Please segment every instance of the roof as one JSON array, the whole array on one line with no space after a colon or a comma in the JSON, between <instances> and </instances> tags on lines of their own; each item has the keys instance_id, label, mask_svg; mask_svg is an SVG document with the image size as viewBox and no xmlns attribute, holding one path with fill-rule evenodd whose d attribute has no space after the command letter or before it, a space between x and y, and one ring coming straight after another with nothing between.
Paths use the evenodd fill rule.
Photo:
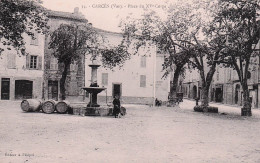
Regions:
<instances>
[{"instance_id":1,"label":"roof","mask_svg":"<svg viewBox=\"0 0 260 163\"><path fill-rule=\"evenodd\" d=\"M84 17L85 16L79 13L75 13L65 12L59 11L47 10L47 15L48 17L57 18L69 19L71 20L83 22L87 23L89 21Z\"/></svg>"},{"instance_id":2,"label":"roof","mask_svg":"<svg viewBox=\"0 0 260 163\"><path fill-rule=\"evenodd\" d=\"M123 33L118 32L114 32L101 29L94 27L93 28L98 32L105 33L115 35L121 35L122 37Z\"/></svg>"}]
</instances>

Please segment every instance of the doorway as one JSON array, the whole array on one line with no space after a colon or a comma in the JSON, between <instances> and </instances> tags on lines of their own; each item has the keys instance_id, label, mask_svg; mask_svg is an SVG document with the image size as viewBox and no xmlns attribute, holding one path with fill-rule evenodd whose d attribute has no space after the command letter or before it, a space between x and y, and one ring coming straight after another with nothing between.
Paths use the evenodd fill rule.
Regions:
<instances>
[{"instance_id":1,"label":"doorway","mask_svg":"<svg viewBox=\"0 0 260 163\"><path fill-rule=\"evenodd\" d=\"M197 98L197 86L193 86L193 99Z\"/></svg>"},{"instance_id":2,"label":"doorway","mask_svg":"<svg viewBox=\"0 0 260 163\"><path fill-rule=\"evenodd\" d=\"M16 80L15 83L15 99L30 99L32 98L33 82L34 81L24 80Z\"/></svg>"},{"instance_id":3,"label":"doorway","mask_svg":"<svg viewBox=\"0 0 260 163\"><path fill-rule=\"evenodd\" d=\"M113 89L112 94L113 98L116 96L114 95L119 95L120 98L122 94L122 84L121 83L117 84L112 83L114 84L111 86L113 86L112 91Z\"/></svg>"},{"instance_id":4,"label":"doorway","mask_svg":"<svg viewBox=\"0 0 260 163\"><path fill-rule=\"evenodd\" d=\"M235 104L238 104L239 97L240 85L238 83L235 88Z\"/></svg>"},{"instance_id":5,"label":"doorway","mask_svg":"<svg viewBox=\"0 0 260 163\"><path fill-rule=\"evenodd\" d=\"M215 95L216 102L222 102L223 96L222 88L216 88Z\"/></svg>"},{"instance_id":6,"label":"doorway","mask_svg":"<svg viewBox=\"0 0 260 163\"><path fill-rule=\"evenodd\" d=\"M10 78L2 78L1 87L1 99L4 100L9 100L10 98Z\"/></svg>"},{"instance_id":7,"label":"doorway","mask_svg":"<svg viewBox=\"0 0 260 163\"><path fill-rule=\"evenodd\" d=\"M48 99L58 100L58 81L54 81L50 80L48 82Z\"/></svg>"}]
</instances>

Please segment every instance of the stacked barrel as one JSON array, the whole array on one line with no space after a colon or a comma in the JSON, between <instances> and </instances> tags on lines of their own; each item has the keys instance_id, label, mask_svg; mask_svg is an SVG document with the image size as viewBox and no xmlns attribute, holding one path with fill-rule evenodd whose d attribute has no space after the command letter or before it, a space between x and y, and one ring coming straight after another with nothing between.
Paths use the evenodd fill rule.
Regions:
<instances>
[{"instance_id":1,"label":"stacked barrel","mask_svg":"<svg viewBox=\"0 0 260 163\"><path fill-rule=\"evenodd\" d=\"M37 99L26 99L21 102L21 109L25 112L38 112L42 110L43 113L50 114L55 112L55 111L61 114L67 113L69 111L70 107L70 103L67 101L62 101L48 100L44 101Z\"/></svg>"},{"instance_id":2,"label":"stacked barrel","mask_svg":"<svg viewBox=\"0 0 260 163\"><path fill-rule=\"evenodd\" d=\"M25 112L42 112L46 114L50 114L55 112L61 114L65 114L65 113L77 115L81 115L83 116L88 115L97 116L95 115L105 116L109 116L113 115L113 108L112 106L96 107L98 108L90 107L85 107L84 104L77 104L73 103L71 104L67 101L65 100L61 101L49 100L45 100L45 101L38 99L26 99L21 102L21 109ZM126 115L126 110L125 108L121 106L120 111L121 115Z\"/></svg>"},{"instance_id":3,"label":"stacked barrel","mask_svg":"<svg viewBox=\"0 0 260 163\"><path fill-rule=\"evenodd\" d=\"M42 101L38 99L26 99L28 100L23 100L21 103L21 109L26 112L33 112L40 111L42 103Z\"/></svg>"}]
</instances>

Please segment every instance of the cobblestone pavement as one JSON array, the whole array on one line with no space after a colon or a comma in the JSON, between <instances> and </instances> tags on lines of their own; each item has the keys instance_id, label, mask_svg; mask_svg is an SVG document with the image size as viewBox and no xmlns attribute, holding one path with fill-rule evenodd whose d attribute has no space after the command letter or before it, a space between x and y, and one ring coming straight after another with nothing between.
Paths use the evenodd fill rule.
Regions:
<instances>
[{"instance_id":1,"label":"cobblestone pavement","mask_svg":"<svg viewBox=\"0 0 260 163\"><path fill-rule=\"evenodd\" d=\"M157 162L161 163L174 162L196 162L200 163L205 162L235 162L260 162L260 118L259 110L253 109L253 117L241 117L239 108L223 105L211 104L219 107L219 111L226 114L201 113L193 112L194 101L185 100L177 107L155 107L132 105L125 105L128 114L123 118L117 119L110 117L86 117L64 114L23 113L20 107L20 102L12 102L0 101L0 163L45 162L59 163L101 162Z\"/></svg>"}]
</instances>

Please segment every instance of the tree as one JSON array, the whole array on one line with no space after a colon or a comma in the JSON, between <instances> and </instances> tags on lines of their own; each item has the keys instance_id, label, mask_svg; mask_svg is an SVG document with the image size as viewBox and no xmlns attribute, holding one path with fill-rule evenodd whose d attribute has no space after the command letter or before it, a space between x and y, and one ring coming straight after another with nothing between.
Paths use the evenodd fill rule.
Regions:
<instances>
[{"instance_id":1,"label":"tree","mask_svg":"<svg viewBox=\"0 0 260 163\"><path fill-rule=\"evenodd\" d=\"M243 107L241 110L241 116L251 116L251 104L249 96L248 84L247 81L248 81L249 69L252 64L250 60L260 53L258 53L259 49L256 49L258 43L259 45L260 35L260 21L259 17L260 11L260 0L253 0L249 1L243 0L238 1L226 0L220 0L219 3L219 9L215 17L215 21L221 23L220 29L222 29L222 33L225 34L225 37L221 37L219 38L225 41L225 50L223 51L224 57L224 65L228 67L232 67L237 72L240 83L242 87L243 93Z\"/></svg>"},{"instance_id":2,"label":"tree","mask_svg":"<svg viewBox=\"0 0 260 163\"><path fill-rule=\"evenodd\" d=\"M39 0L1 0L0 5L0 40L2 45L6 46L9 51L12 47L16 50L18 54L25 54L26 50L25 45L23 34L25 33L33 38L34 38L34 34L33 30L37 31L36 32L45 34L47 31L47 19L45 11L44 13L44 8L40 5L41 1ZM1 46L0 50L0 54L5 50Z\"/></svg>"},{"instance_id":3,"label":"tree","mask_svg":"<svg viewBox=\"0 0 260 163\"><path fill-rule=\"evenodd\" d=\"M177 27L172 25L168 23L169 18L164 22L154 11L150 11L143 15L143 17L139 19L134 19L129 18L124 22L122 22L123 31L123 35L124 39L123 39L122 43L132 51L132 55L136 55L141 48L146 48L147 52L150 52L150 47L154 46L158 47L156 53L164 54L164 62L161 69L165 72L162 78L165 77L175 69L173 80L173 85L170 90L170 98L173 106L176 101L176 93L179 76L184 74L185 65L188 61L190 57L190 51L185 49L185 50L181 49L175 44L173 39L173 35ZM180 12L174 16L179 16L184 13ZM141 55L146 55L145 53Z\"/></svg>"},{"instance_id":4,"label":"tree","mask_svg":"<svg viewBox=\"0 0 260 163\"><path fill-rule=\"evenodd\" d=\"M91 54L95 58L98 53L99 53L102 40L101 36L88 24L61 24L58 29L55 30L50 36L49 48L54 50L53 51L53 55L57 58L58 62L59 63L64 65L64 67L60 81L60 89L61 95L60 97L63 101L66 97L65 90L66 92L65 84L67 75L70 65L73 61L77 61L79 58L84 57L86 53Z\"/></svg>"},{"instance_id":5,"label":"tree","mask_svg":"<svg viewBox=\"0 0 260 163\"><path fill-rule=\"evenodd\" d=\"M198 1L197 5L181 4L170 5L166 13L167 17L164 21L153 11L146 14L140 19L135 19L124 24L124 34L126 38L126 42L134 42L136 50L143 46L147 46L147 44L155 44L160 52L166 53L165 57L165 61L163 65L163 70L165 70L165 75L169 74L169 69L175 66L174 76L170 94L174 99L176 96L176 90L179 76L183 73L186 65L190 68L194 68L198 70L201 78L202 94L202 105L207 107L209 102L208 97L210 85L217 65L221 49L223 48L221 45L221 40L214 38L214 35L210 34L209 24L210 20L203 20L202 14L198 11L209 12L206 8L210 5L208 2Z\"/></svg>"},{"instance_id":6,"label":"tree","mask_svg":"<svg viewBox=\"0 0 260 163\"><path fill-rule=\"evenodd\" d=\"M120 67L119 68L123 67L124 63L131 58L131 54L128 51L127 46L121 43L121 44L118 45L113 47L106 47L105 45L103 49L100 49L101 59L103 67L108 68L112 70L116 67Z\"/></svg>"}]
</instances>

